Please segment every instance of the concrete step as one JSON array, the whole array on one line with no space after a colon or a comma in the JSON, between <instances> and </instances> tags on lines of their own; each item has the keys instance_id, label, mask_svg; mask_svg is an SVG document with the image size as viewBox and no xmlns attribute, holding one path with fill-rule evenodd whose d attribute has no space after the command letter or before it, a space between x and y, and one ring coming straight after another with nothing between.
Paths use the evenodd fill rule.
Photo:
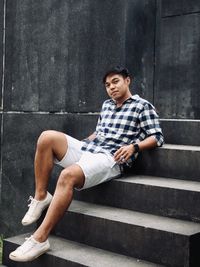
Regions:
<instances>
[{"instance_id":1,"label":"concrete step","mask_svg":"<svg viewBox=\"0 0 200 267\"><path fill-rule=\"evenodd\" d=\"M200 128L200 120L196 120L178 119L160 119L162 129L164 134L166 144L167 143L185 145L200 146L200 140L199 136Z\"/></svg>"},{"instance_id":2,"label":"concrete step","mask_svg":"<svg viewBox=\"0 0 200 267\"><path fill-rule=\"evenodd\" d=\"M31 262L25 263L15 262L8 259L9 253L16 248L16 247L24 242L24 238L31 235L26 234L6 239L4 242L4 251L6 251L6 254L4 254L4 262L10 267L19 267L23 266L32 267L42 267L46 266L57 267L78 267L82 266L95 267L155 267L161 267L161 265L154 264L129 257L121 255L107 251L82 244L53 236L50 236L49 239L51 245L51 249L46 254L35 260Z\"/></svg>"},{"instance_id":3,"label":"concrete step","mask_svg":"<svg viewBox=\"0 0 200 267\"><path fill-rule=\"evenodd\" d=\"M159 176L172 178L189 180L200 181L200 146L188 146L180 145L166 144L162 147L140 153L137 160L134 165L129 172L136 174Z\"/></svg>"},{"instance_id":4,"label":"concrete step","mask_svg":"<svg viewBox=\"0 0 200 267\"><path fill-rule=\"evenodd\" d=\"M140 175L131 176L115 179L104 184L85 190L75 192L75 199L93 203L123 208L164 216L193 221L200 222L200 182L166 178Z\"/></svg>"},{"instance_id":5,"label":"concrete step","mask_svg":"<svg viewBox=\"0 0 200 267\"><path fill-rule=\"evenodd\" d=\"M73 201L68 211L61 222L56 226L54 234L71 240L114 252L156 263L168 266L177 267L184 267L200 266L200 256L199 252L200 242L200 224L168 218L122 209L93 204L79 201Z\"/></svg>"}]
</instances>

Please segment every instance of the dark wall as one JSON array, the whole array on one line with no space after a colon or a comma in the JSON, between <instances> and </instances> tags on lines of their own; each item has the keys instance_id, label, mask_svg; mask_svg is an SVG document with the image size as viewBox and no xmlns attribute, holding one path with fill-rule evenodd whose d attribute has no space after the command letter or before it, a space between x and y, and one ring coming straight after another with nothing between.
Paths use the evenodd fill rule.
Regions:
<instances>
[{"instance_id":1,"label":"dark wall","mask_svg":"<svg viewBox=\"0 0 200 267\"><path fill-rule=\"evenodd\" d=\"M153 101L154 68L155 38L156 6L156 1L133 1L131 0L126 2L128 3L126 10L127 10L126 18L127 16L126 29L126 42L125 47L126 65L133 73L134 78L133 85L133 93L139 93L143 97L147 98L148 100Z\"/></svg>"},{"instance_id":2,"label":"dark wall","mask_svg":"<svg viewBox=\"0 0 200 267\"><path fill-rule=\"evenodd\" d=\"M178 15L188 14L196 12L200 12L200 4L198 0L189 0L191 1L185 0L175 0L177 1L171 0L163 0L161 1L162 7L161 13L163 17L169 16Z\"/></svg>"},{"instance_id":3,"label":"dark wall","mask_svg":"<svg viewBox=\"0 0 200 267\"><path fill-rule=\"evenodd\" d=\"M0 128L1 130L2 120L2 88L3 70L3 36L4 18L4 1L0 1ZM1 208L1 195L2 181L1 164L1 146L0 149L0 210ZM2 142L2 137L0 132L0 145ZM1 223L0 225L0 234L1 232Z\"/></svg>"},{"instance_id":4,"label":"dark wall","mask_svg":"<svg viewBox=\"0 0 200 267\"><path fill-rule=\"evenodd\" d=\"M101 80L105 70L111 66L118 64L127 64L135 75L137 90L150 98L152 94L153 74L152 70L153 58L155 5L155 0L138 0L132 1L128 0L96 1L85 0L67 1L63 0L59 1L52 0L40 1L17 1L7 0L6 63L6 72L5 99L4 104L5 110L26 111L53 111L84 112L99 111L102 102L106 96Z\"/></svg>"},{"instance_id":5,"label":"dark wall","mask_svg":"<svg viewBox=\"0 0 200 267\"><path fill-rule=\"evenodd\" d=\"M156 75L154 93L155 104L163 118L175 118L200 119L200 92L199 88L200 80L200 4L198 0L189 1L183 0L171 1L164 0L158 2L157 24L156 53Z\"/></svg>"},{"instance_id":6,"label":"dark wall","mask_svg":"<svg viewBox=\"0 0 200 267\"><path fill-rule=\"evenodd\" d=\"M4 25L4 1L2 1L4 0L0 1L0 87L1 85L0 92L0 110L2 110L2 86L3 70L3 37L4 29L3 31Z\"/></svg>"}]
</instances>

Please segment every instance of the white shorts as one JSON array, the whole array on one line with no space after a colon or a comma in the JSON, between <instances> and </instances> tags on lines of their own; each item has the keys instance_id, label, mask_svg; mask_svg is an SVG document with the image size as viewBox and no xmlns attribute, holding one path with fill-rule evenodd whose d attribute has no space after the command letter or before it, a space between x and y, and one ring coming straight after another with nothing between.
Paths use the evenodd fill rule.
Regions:
<instances>
[{"instance_id":1,"label":"white shorts","mask_svg":"<svg viewBox=\"0 0 200 267\"><path fill-rule=\"evenodd\" d=\"M112 156L102 153L93 153L81 150L83 142L76 139L68 135L66 135L67 140L68 144L68 149L65 155L61 161L58 161L56 158L54 161L56 164L61 166L64 168L68 167L73 164L78 164L81 168L85 176L85 181L84 185L81 189L85 189L99 184L107 181L121 176L120 166L115 162Z\"/></svg>"}]
</instances>

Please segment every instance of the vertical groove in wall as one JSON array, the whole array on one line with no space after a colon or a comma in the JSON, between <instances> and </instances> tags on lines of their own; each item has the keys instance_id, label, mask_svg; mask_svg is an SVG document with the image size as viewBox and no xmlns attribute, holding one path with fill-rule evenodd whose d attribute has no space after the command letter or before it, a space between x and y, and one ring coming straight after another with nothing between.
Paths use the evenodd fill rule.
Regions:
<instances>
[{"instance_id":1,"label":"vertical groove in wall","mask_svg":"<svg viewBox=\"0 0 200 267\"><path fill-rule=\"evenodd\" d=\"M3 157L2 153L3 141L3 124L4 116L3 112L4 108L4 94L5 76L5 36L6 18L6 0L4 0L3 5L3 40L3 49L2 63L1 61L2 67L2 81L1 88L2 92L1 107L2 111L1 122L1 151L0 156L1 154L0 161L0 202L1 204L1 199L2 175L2 161Z\"/></svg>"},{"instance_id":2,"label":"vertical groove in wall","mask_svg":"<svg viewBox=\"0 0 200 267\"><path fill-rule=\"evenodd\" d=\"M157 35L157 17L158 13L157 15L158 7L158 0L155 0L155 12L154 27L154 44L153 59L154 64L153 65L153 89L152 93L153 94L152 96L154 106L155 104L155 88L156 80L155 82L156 76L156 51Z\"/></svg>"},{"instance_id":3,"label":"vertical groove in wall","mask_svg":"<svg viewBox=\"0 0 200 267\"><path fill-rule=\"evenodd\" d=\"M124 60L123 65L127 67L128 67L127 64L127 53L126 49L127 41L127 29L128 25L127 24L128 22L127 15L128 17L127 12L129 5L129 4L126 0L124 5L126 5L124 9L124 40L125 38L124 43Z\"/></svg>"},{"instance_id":4,"label":"vertical groove in wall","mask_svg":"<svg viewBox=\"0 0 200 267\"><path fill-rule=\"evenodd\" d=\"M1 62L2 66L2 82L1 87L2 93L1 108L3 111L3 102L4 96L3 98L4 94L4 87L5 81L4 83L5 79L5 28L6 20L5 22L6 13L5 15L6 9L6 0L4 0L4 4L3 17L4 15L3 20L3 41L2 39L3 43L3 49L2 64Z\"/></svg>"}]
</instances>

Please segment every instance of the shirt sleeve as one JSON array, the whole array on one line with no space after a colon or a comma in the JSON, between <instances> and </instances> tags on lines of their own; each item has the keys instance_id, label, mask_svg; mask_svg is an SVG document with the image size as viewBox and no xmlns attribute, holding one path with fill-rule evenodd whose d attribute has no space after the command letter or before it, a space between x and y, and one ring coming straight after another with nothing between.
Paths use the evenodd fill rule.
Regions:
<instances>
[{"instance_id":1,"label":"shirt sleeve","mask_svg":"<svg viewBox=\"0 0 200 267\"><path fill-rule=\"evenodd\" d=\"M95 131L96 134L101 131L102 125L102 117L103 113L106 108L106 100L102 105L102 106L99 117L98 118L98 119Z\"/></svg>"},{"instance_id":2,"label":"shirt sleeve","mask_svg":"<svg viewBox=\"0 0 200 267\"><path fill-rule=\"evenodd\" d=\"M149 103L146 103L139 116L140 124L141 127L147 136L154 136L155 140L156 138L157 146L162 146L164 142L164 140L162 130L160 126L159 119L159 118L155 110L154 106Z\"/></svg>"},{"instance_id":3,"label":"shirt sleeve","mask_svg":"<svg viewBox=\"0 0 200 267\"><path fill-rule=\"evenodd\" d=\"M95 132L96 133L100 131L101 125L101 115L99 115L99 116L96 127Z\"/></svg>"}]
</instances>

